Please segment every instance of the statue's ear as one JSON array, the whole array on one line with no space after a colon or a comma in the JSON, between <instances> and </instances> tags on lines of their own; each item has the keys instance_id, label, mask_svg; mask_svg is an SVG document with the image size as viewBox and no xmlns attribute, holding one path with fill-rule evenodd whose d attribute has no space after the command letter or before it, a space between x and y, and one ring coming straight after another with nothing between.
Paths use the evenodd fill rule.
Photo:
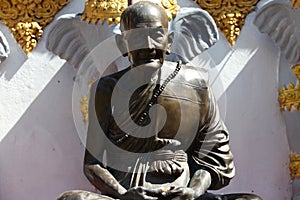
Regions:
<instances>
[{"instance_id":1,"label":"statue's ear","mask_svg":"<svg viewBox=\"0 0 300 200\"><path fill-rule=\"evenodd\" d=\"M167 49L166 53L169 54L171 53L171 47L174 40L174 32L172 32L168 34L168 42Z\"/></svg>"},{"instance_id":2,"label":"statue's ear","mask_svg":"<svg viewBox=\"0 0 300 200\"><path fill-rule=\"evenodd\" d=\"M116 42L119 49L124 57L126 57L128 55L127 46L123 36L123 34L117 34L115 37Z\"/></svg>"}]
</instances>

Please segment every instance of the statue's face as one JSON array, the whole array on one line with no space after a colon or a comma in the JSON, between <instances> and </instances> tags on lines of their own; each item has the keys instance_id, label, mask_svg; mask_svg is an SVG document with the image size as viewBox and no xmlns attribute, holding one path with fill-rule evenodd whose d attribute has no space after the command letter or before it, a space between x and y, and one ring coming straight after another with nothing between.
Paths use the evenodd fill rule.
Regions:
<instances>
[{"instance_id":1,"label":"statue's face","mask_svg":"<svg viewBox=\"0 0 300 200\"><path fill-rule=\"evenodd\" d=\"M130 27L127 28L130 29L124 32L124 38L127 44L128 52L128 56L132 66L146 65L148 66L157 68L161 66L164 60L168 46L168 29L167 31L168 24L168 20L165 16L165 14L160 12L160 10L154 10L150 10L148 14L133 18L131 21Z\"/></svg>"}]
</instances>

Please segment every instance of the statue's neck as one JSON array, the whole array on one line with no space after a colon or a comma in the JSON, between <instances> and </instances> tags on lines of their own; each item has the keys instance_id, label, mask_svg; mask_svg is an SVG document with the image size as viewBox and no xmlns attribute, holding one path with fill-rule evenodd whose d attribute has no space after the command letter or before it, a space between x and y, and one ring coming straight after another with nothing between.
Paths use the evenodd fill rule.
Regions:
<instances>
[{"instance_id":1,"label":"statue's neck","mask_svg":"<svg viewBox=\"0 0 300 200\"><path fill-rule=\"evenodd\" d=\"M141 66L137 66L135 67L131 67L131 68L133 71L133 76L129 76L133 78L131 81L135 81L139 83L143 83L142 82L146 84L149 83L156 83L159 78L161 68L155 68L157 69Z\"/></svg>"}]
</instances>

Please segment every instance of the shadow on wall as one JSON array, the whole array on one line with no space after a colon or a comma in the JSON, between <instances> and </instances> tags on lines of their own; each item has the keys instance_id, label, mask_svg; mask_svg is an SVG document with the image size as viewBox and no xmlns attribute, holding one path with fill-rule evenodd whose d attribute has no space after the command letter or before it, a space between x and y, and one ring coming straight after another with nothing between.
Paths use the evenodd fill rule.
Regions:
<instances>
[{"instance_id":1,"label":"shadow on wall","mask_svg":"<svg viewBox=\"0 0 300 200\"><path fill-rule=\"evenodd\" d=\"M65 64L62 68L35 100L12 129L0 143L0 161L1 165L0 172L0 199L10 200L17 199L41 199L46 200L55 199L61 192L72 189L81 189L93 191L90 185L84 177L82 170L84 147L78 136L74 125L72 111L72 99L73 77L76 73L71 66Z\"/></svg>"}]
</instances>

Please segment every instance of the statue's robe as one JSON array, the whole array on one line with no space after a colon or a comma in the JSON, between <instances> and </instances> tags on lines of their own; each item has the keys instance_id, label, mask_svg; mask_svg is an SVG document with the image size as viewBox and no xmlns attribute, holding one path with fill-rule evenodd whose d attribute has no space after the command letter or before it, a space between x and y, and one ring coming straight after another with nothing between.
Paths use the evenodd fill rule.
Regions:
<instances>
[{"instance_id":1,"label":"statue's robe","mask_svg":"<svg viewBox=\"0 0 300 200\"><path fill-rule=\"evenodd\" d=\"M220 117L216 102L205 78L205 72L200 69L183 65L176 76L170 80L162 92L158 97L156 103L161 105L165 108L165 112L157 109L150 109L150 115L143 122L141 127L136 125L141 119L140 115L144 113L155 91L156 83L162 84L175 69L176 63L165 62L159 74L157 80L143 86L135 88L137 82L134 74L125 79L125 84L120 81L125 74L131 70L129 68L102 78L92 86L89 107L89 125L86 148L86 163L97 164L107 169L124 188L128 189L137 186L143 186L147 188L158 188L166 191L175 187L183 187L188 186L190 179L197 170L202 169L210 173L212 180L209 189L214 190L226 186L235 173L232 154L229 145L229 134ZM70 191L62 194L58 200L89 200L93 199L106 200L115 200L108 194L104 195L85 191ZM197 200L222 199L233 200L237 199L246 200L263 200L255 194L231 194L217 195L206 193L197 198ZM159 139L174 139L168 145L164 145L164 140L156 140ZM116 94L116 99L112 98L112 94ZM129 84L128 79L133 78ZM130 134L125 130L131 130ZM132 88L138 89L133 92Z\"/></svg>"},{"instance_id":2,"label":"statue's robe","mask_svg":"<svg viewBox=\"0 0 300 200\"><path fill-rule=\"evenodd\" d=\"M169 81L155 103L162 105L165 109L166 119L164 119L164 112L153 108L151 117L147 116L141 128L137 124L151 99L157 83L161 85L176 68L176 63L165 62L157 76L158 79L144 86L138 85L139 81L135 80L137 73L127 77L132 82L117 84L126 73L130 71L129 68L102 78L96 83L95 102L96 116L103 132L89 133L87 144L87 149L95 159L93 163L98 163L105 168L127 189L135 186L156 187L162 187L167 189L173 186L187 186L190 178L197 170L202 169L206 170L211 174L212 182L209 189L218 189L227 185L235 173L232 155L229 146L229 134L220 117L216 102L205 78L205 71L200 69L183 65L176 76ZM179 141L181 145L170 144L163 147L162 143L157 143L156 138L171 139ZM133 134L128 134L123 129L131 130ZM112 100L113 92L118 100ZM134 86L136 90L132 93ZM158 127L163 127L160 131Z\"/></svg>"}]
</instances>

